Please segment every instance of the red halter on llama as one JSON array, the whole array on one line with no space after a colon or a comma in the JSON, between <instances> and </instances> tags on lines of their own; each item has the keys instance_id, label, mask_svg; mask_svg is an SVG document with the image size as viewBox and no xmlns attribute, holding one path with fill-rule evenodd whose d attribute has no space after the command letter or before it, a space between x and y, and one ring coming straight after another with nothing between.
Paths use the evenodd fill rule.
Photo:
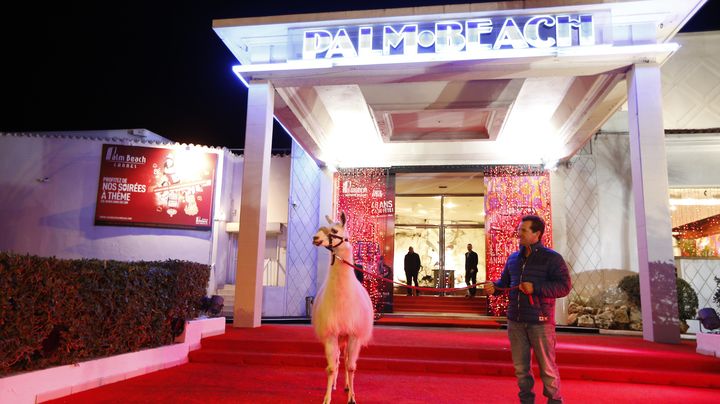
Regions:
<instances>
[{"instance_id":1,"label":"red halter on llama","mask_svg":"<svg viewBox=\"0 0 720 404\"><path fill-rule=\"evenodd\" d=\"M345 367L345 388L348 393L348 403L355 403L353 383L357 360L362 346L366 345L371 338L373 325L373 310L371 300L367 291L357 279L353 270L353 249L345 234L346 216L342 213L339 222L333 222L327 217L330 227L321 227L313 238L313 245L322 246L331 251L331 265L325 281L317 294L313 308L312 321L316 335L324 345L327 362L327 388L324 400L324 404L331 403L331 393L336 385L341 349L344 355Z\"/></svg>"}]
</instances>

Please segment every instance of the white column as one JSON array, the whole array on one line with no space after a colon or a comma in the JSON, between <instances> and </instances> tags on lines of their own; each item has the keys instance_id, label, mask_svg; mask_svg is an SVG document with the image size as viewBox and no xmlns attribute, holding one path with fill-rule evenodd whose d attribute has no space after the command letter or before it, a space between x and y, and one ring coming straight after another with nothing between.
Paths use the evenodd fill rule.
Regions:
<instances>
[{"instance_id":1,"label":"white column","mask_svg":"<svg viewBox=\"0 0 720 404\"><path fill-rule=\"evenodd\" d=\"M677 299L669 204L667 162L662 114L661 74L659 66L654 64L634 65L628 75L628 100L631 164L637 235L638 261L641 294L643 329L643 339L650 341L668 343L680 343L680 338Z\"/></svg>"},{"instance_id":2,"label":"white column","mask_svg":"<svg viewBox=\"0 0 720 404\"><path fill-rule=\"evenodd\" d=\"M244 156L243 163L243 174L238 241L234 314L233 327L258 327L261 323L262 301L262 284L264 265L267 210L273 118L274 89L270 83L251 83L249 87L248 96Z\"/></svg>"}]
</instances>

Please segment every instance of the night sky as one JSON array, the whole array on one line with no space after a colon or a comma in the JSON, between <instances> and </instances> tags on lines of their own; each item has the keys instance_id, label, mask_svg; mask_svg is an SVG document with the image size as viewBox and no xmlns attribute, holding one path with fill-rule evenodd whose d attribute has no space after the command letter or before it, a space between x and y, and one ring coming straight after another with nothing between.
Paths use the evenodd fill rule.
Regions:
<instances>
[{"instance_id":1,"label":"night sky","mask_svg":"<svg viewBox=\"0 0 720 404\"><path fill-rule=\"evenodd\" d=\"M84 2L70 1L4 3L0 8L0 41L1 46L0 75L3 106L0 110L0 132L29 132L59 130L88 130L145 128L174 141L238 149L244 146L245 108L247 90L231 71L231 66L238 63L212 30L212 19L336 11L470 3L483 1L398 1L356 0L301 2L241 0L235 1L141 1L129 0ZM710 0L681 32L719 30L720 0ZM273 149L290 148L290 138L276 125L273 138Z\"/></svg>"}]
</instances>

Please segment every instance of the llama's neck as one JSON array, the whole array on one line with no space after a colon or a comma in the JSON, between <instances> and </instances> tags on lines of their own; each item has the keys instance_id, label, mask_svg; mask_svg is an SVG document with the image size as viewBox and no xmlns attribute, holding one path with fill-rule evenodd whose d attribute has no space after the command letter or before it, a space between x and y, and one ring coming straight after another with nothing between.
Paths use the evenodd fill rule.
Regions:
<instances>
[{"instance_id":1,"label":"llama's neck","mask_svg":"<svg viewBox=\"0 0 720 404\"><path fill-rule=\"evenodd\" d=\"M329 276L331 278L335 277L336 278L355 277L352 265L354 265L353 256L353 251L351 246L347 247L343 245L331 251L333 265L331 266L331 270Z\"/></svg>"}]
</instances>

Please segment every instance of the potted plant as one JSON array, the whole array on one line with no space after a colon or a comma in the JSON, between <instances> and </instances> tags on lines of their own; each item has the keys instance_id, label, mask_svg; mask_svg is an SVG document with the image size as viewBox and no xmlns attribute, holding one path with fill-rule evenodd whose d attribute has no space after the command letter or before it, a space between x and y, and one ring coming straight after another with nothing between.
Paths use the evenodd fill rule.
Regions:
<instances>
[{"instance_id":1,"label":"potted plant","mask_svg":"<svg viewBox=\"0 0 720 404\"><path fill-rule=\"evenodd\" d=\"M695 319L698 307L698 298L696 293L688 282L680 278L676 278L678 302L678 309L680 322L680 326L682 333L685 333L689 327L687 323L687 320Z\"/></svg>"}]
</instances>

